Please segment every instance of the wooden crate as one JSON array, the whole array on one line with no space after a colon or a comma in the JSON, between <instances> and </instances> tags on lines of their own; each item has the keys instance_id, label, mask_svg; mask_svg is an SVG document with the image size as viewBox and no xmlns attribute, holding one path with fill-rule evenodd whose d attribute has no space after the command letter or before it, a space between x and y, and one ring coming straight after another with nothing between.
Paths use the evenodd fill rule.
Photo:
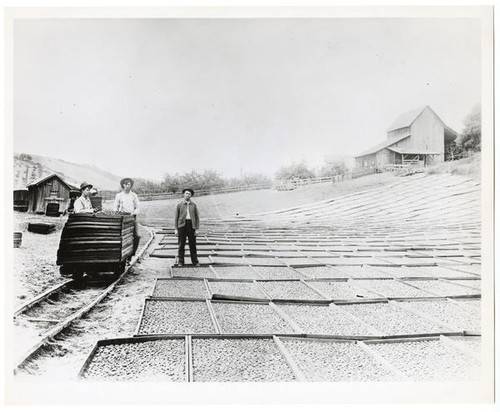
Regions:
<instances>
[{"instance_id":1,"label":"wooden crate","mask_svg":"<svg viewBox=\"0 0 500 412\"><path fill-rule=\"evenodd\" d=\"M57 265L74 264L111 263L119 263L132 255L133 245L134 217L129 215L89 214L72 214L69 218L62 232L57 258Z\"/></svg>"}]
</instances>

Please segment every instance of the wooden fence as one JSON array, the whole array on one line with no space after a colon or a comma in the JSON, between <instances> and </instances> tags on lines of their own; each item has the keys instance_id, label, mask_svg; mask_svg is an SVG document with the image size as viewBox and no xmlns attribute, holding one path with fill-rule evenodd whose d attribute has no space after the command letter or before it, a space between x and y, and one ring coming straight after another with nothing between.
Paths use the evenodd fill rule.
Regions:
<instances>
[{"instance_id":1,"label":"wooden fence","mask_svg":"<svg viewBox=\"0 0 500 412\"><path fill-rule=\"evenodd\" d=\"M315 184L328 182L335 184L347 180L353 179L378 172L372 168L364 168L362 169L355 169L342 174L331 176L304 179L278 180L271 184L257 184L223 188L216 188L209 190L195 190L196 196L201 196L217 194L230 193L253 190L262 190L274 188L275 190L282 191L293 190L299 187ZM182 193L163 192L161 193L138 193L138 196L141 201L162 200L173 199L182 197Z\"/></svg>"},{"instance_id":2,"label":"wooden fence","mask_svg":"<svg viewBox=\"0 0 500 412\"><path fill-rule=\"evenodd\" d=\"M247 185L234 187L220 188L216 188L208 190L195 190L196 196L203 196L207 195L228 193L245 191L254 190L261 190L273 188L273 184L253 184L251 185ZM169 192L164 192L162 193L138 193L138 196L141 201L162 200L178 198L182 198L182 192L176 192L175 193Z\"/></svg>"}]
</instances>

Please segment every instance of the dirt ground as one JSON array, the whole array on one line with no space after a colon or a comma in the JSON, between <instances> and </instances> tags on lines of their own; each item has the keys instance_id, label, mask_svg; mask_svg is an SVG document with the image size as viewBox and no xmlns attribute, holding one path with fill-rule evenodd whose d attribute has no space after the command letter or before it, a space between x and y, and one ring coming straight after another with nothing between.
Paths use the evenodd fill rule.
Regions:
<instances>
[{"instance_id":1,"label":"dirt ground","mask_svg":"<svg viewBox=\"0 0 500 412\"><path fill-rule=\"evenodd\" d=\"M57 255L62 229L67 220L67 216L51 217L29 213L14 212L14 231L22 232L22 243L20 248L13 248L13 260L14 268L13 272L14 306L17 307L46 290L65 281L67 278L62 277L59 272L59 267L56 263ZM34 222L55 224L56 230L49 234L36 234L28 231L28 224ZM141 226L140 231L141 238L139 251L149 239L149 231Z\"/></svg>"},{"instance_id":2,"label":"dirt ground","mask_svg":"<svg viewBox=\"0 0 500 412\"><path fill-rule=\"evenodd\" d=\"M59 273L59 267L55 264L62 229L68 216L52 217L28 213L14 212L14 230L22 233L22 247L13 249L14 275L13 283L14 293L14 306L17 307L34 296L66 280ZM262 190L194 197L194 201L198 204L202 219L226 217L270 211L328 199L397 182L399 178L389 173L384 173L338 183L324 183L301 187L291 191ZM139 223L151 228L172 227L175 207L180 199L142 202ZM56 227L55 231L47 235L28 232L27 228L30 222L54 223ZM141 234L140 250L149 238L149 233L146 227L141 227ZM112 202L104 202L103 209L112 209Z\"/></svg>"}]
</instances>

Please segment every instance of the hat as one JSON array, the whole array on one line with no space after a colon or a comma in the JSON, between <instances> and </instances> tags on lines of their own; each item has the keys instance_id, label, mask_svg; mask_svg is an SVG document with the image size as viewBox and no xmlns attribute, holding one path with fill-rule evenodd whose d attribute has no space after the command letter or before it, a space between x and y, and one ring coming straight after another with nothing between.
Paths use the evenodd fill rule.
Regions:
<instances>
[{"instance_id":1,"label":"hat","mask_svg":"<svg viewBox=\"0 0 500 412\"><path fill-rule=\"evenodd\" d=\"M91 188L94 186L86 182L83 182L82 184L81 182L80 189L82 191L87 187Z\"/></svg>"},{"instance_id":2,"label":"hat","mask_svg":"<svg viewBox=\"0 0 500 412\"><path fill-rule=\"evenodd\" d=\"M134 180L130 178L125 178L120 181L120 186L123 188L126 183L129 182L130 182L132 187L134 184Z\"/></svg>"},{"instance_id":3,"label":"hat","mask_svg":"<svg viewBox=\"0 0 500 412\"><path fill-rule=\"evenodd\" d=\"M183 194L187 191L189 191L193 197L194 193L194 190L189 188L185 189L182 190L182 194Z\"/></svg>"}]
</instances>

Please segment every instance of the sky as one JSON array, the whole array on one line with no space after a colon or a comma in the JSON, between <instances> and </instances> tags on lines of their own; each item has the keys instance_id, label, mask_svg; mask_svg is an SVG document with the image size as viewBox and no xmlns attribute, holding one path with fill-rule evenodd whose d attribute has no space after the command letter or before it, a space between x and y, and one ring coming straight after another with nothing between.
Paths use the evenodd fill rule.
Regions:
<instances>
[{"instance_id":1,"label":"sky","mask_svg":"<svg viewBox=\"0 0 500 412\"><path fill-rule=\"evenodd\" d=\"M325 155L355 155L383 141L389 125L402 113L428 104L448 126L460 133L463 119L481 99L481 65L480 20L469 18L437 18L195 19L160 19L19 19L14 22L14 152L49 156L72 162L90 164L119 175L159 179L166 173L182 173L194 170L213 169L228 177L249 173L273 174L281 165L303 161L313 167L323 165Z\"/></svg>"}]
</instances>

